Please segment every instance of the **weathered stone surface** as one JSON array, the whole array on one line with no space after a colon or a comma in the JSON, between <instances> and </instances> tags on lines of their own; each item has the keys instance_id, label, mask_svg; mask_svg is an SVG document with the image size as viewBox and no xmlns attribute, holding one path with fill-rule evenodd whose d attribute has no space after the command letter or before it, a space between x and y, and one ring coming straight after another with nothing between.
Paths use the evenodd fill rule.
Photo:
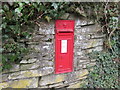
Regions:
<instances>
[{"instance_id":1,"label":"weathered stone surface","mask_svg":"<svg viewBox=\"0 0 120 90\"><path fill-rule=\"evenodd\" d=\"M39 31L38 30L37 34L46 34L44 35L49 34L55 34L54 29L54 23L53 22L49 23L44 22L46 23L40 22Z\"/></svg>"},{"instance_id":2,"label":"weathered stone surface","mask_svg":"<svg viewBox=\"0 0 120 90\"><path fill-rule=\"evenodd\" d=\"M34 41L39 42L40 42L42 38L43 38L47 35L34 35L31 39L31 41L36 42Z\"/></svg>"},{"instance_id":3,"label":"weathered stone surface","mask_svg":"<svg viewBox=\"0 0 120 90\"><path fill-rule=\"evenodd\" d=\"M75 54L79 56L84 54L83 53L82 51L77 51Z\"/></svg>"},{"instance_id":4,"label":"weathered stone surface","mask_svg":"<svg viewBox=\"0 0 120 90\"><path fill-rule=\"evenodd\" d=\"M32 64L24 64L20 66L21 71L22 70L35 69L39 67L40 66L39 63L34 63Z\"/></svg>"},{"instance_id":5,"label":"weathered stone surface","mask_svg":"<svg viewBox=\"0 0 120 90\"><path fill-rule=\"evenodd\" d=\"M83 40L88 40L92 37L88 34L89 35L85 35L83 34L84 35L80 34L78 35L77 36L77 40L81 41L80 40L82 41Z\"/></svg>"},{"instance_id":6,"label":"weathered stone surface","mask_svg":"<svg viewBox=\"0 0 120 90\"><path fill-rule=\"evenodd\" d=\"M61 83L57 83L50 85L49 84L49 88L56 87L57 89L58 86L62 86L63 84L63 82L59 82Z\"/></svg>"},{"instance_id":7,"label":"weathered stone surface","mask_svg":"<svg viewBox=\"0 0 120 90\"><path fill-rule=\"evenodd\" d=\"M27 46L32 45L38 45L39 43L40 42L30 41L25 43L29 45Z\"/></svg>"},{"instance_id":8,"label":"weathered stone surface","mask_svg":"<svg viewBox=\"0 0 120 90\"><path fill-rule=\"evenodd\" d=\"M54 63L53 61L41 61L40 67L46 67L44 66L53 67Z\"/></svg>"},{"instance_id":9,"label":"weathered stone surface","mask_svg":"<svg viewBox=\"0 0 120 90\"><path fill-rule=\"evenodd\" d=\"M103 45L103 39L90 39L92 40L88 40L84 42L85 41L81 42L83 41L80 42L84 44L81 44L81 49L85 49L94 47L98 46Z\"/></svg>"},{"instance_id":10,"label":"weathered stone surface","mask_svg":"<svg viewBox=\"0 0 120 90\"><path fill-rule=\"evenodd\" d=\"M68 18L70 14L68 13L66 13L59 18L64 19L68 19Z\"/></svg>"},{"instance_id":11,"label":"weathered stone surface","mask_svg":"<svg viewBox=\"0 0 120 90\"><path fill-rule=\"evenodd\" d=\"M88 75L88 70L86 69L81 70L75 71L66 75L65 82L64 81L65 84L73 82L77 80L80 80L86 78L87 73Z\"/></svg>"},{"instance_id":12,"label":"weathered stone surface","mask_svg":"<svg viewBox=\"0 0 120 90\"><path fill-rule=\"evenodd\" d=\"M37 61L37 59L35 58L31 59L25 60L20 61L20 63L33 63Z\"/></svg>"},{"instance_id":13,"label":"weathered stone surface","mask_svg":"<svg viewBox=\"0 0 120 90\"><path fill-rule=\"evenodd\" d=\"M39 69L33 70L29 70L17 72L9 74L8 79L11 79L9 80L14 79L26 78L31 77L36 77L50 74L53 72L53 67L44 67Z\"/></svg>"},{"instance_id":14,"label":"weathered stone surface","mask_svg":"<svg viewBox=\"0 0 120 90\"><path fill-rule=\"evenodd\" d=\"M8 81L8 74L1 74L0 77L1 80L0 83L4 81Z\"/></svg>"},{"instance_id":15,"label":"weathered stone surface","mask_svg":"<svg viewBox=\"0 0 120 90\"><path fill-rule=\"evenodd\" d=\"M85 54L90 53L94 51L102 51L103 50L103 46L97 46L99 47L95 47L90 49L83 50L87 53Z\"/></svg>"},{"instance_id":16,"label":"weathered stone surface","mask_svg":"<svg viewBox=\"0 0 120 90\"><path fill-rule=\"evenodd\" d=\"M82 68L82 64L78 64L75 69L75 71L80 70L84 69Z\"/></svg>"},{"instance_id":17,"label":"weathered stone surface","mask_svg":"<svg viewBox=\"0 0 120 90\"><path fill-rule=\"evenodd\" d=\"M18 71L20 70L20 65L18 64L13 64L13 67L9 70L5 70L1 73L5 73Z\"/></svg>"},{"instance_id":18,"label":"weathered stone surface","mask_svg":"<svg viewBox=\"0 0 120 90\"><path fill-rule=\"evenodd\" d=\"M0 83L0 90L3 88L7 88L8 87L8 83L6 82L2 83Z\"/></svg>"},{"instance_id":19,"label":"weathered stone surface","mask_svg":"<svg viewBox=\"0 0 120 90\"><path fill-rule=\"evenodd\" d=\"M100 32L100 28L96 25L89 25L91 26L86 26L79 29L75 29L76 31L76 33L87 35L85 34L93 34L98 32L99 30Z\"/></svg>"},{"instance_id":20,"label":"weathered stone surface","mask_svg":"<svg viewBox=\"0 0 120 90\"><path fill-rule=\"evenodd\" d=\"M31 78L33 79L28 79L18 80L12 81L1 83L0 84L0 89L5 88L37 88L38 86L38 78Z\"/></svg>"},{"instance_id":21,"label":"weathered stone surface","mask_svg":"<svg viewBox=\"0 0 120 90\"><path fill-rule=\"evenodd\" d=\"M37 54L34 50L34 53L32 50L31 52L24 56L22 60L26 60L30 59L37 58L38 54L38 52Z\"/></svg>"},{"instance_id":22,"label":"weathered stone surface","mask_svg":"<svg viewBox=\"0 0 120 90\"><path fill-rule=\"evenodd\" d=\"M86 25L93 24L93 22L88 20L83 19L79 20L81 19L77 19L76 22L76 26L80 26L78 25L82 26Z\"/></svg>"},{"instance_id":23,"label":"weathered stone surface","mask_svg":"<svg viewBox=\"0 0 120 90\"><path fill-rule=\"evenodd\" d=\"M90 60L89 59L87 60L79 60L78 62L77 69L86 69L88 67L86 66L90 64Z\"/></svg>"},{"instance_id":24,"label":"weathered stone surface","mask_svg":"<svg viewBox=\"0 0 120 90\"><path fill-rule=\"evenodd\" d=\"M85 69L87 68L87 64L82 64L82 68Z\"/></svg>"},{"instance_id":25,"label":"weathered stone surface","mask_svg":"<svg viewBox=\"0 0 120 90\"><path fill-rule=\"evenodd\" d=\"M88 65L91 66L97 65L96 64L96 62L92 62Z\"/></svg>"},{"instance_id":26,"label":"weathered stone surface","mask_svg":"<svg viewBox=\"0 0 120 90\"><path fill-rule=\"evenodd\" d=\"M75 72L76 76L77 79L81 79L88 74L88 70L86 69L82 69L84 70L77 71Z\"/></svg>"},{"instance_id":27,"label":"weathered stone surface","mask_svg":"<svg viewBox=\"0 0 120 90\"><path fill-rule=\"evenodd\" d=\"M95 39L104 38L106 35L102 33L101 34L97 33L96 34L92 34L90 38L93 39Z\"/></svg>"},{"instance_id":28,"label":"weathered stone surface","mask_svg":"<svg viewBox=\"0 0 120 90\"><path fill-rule=\"evenodd\" d=\"M67 88L81 88L81 86L86 82L80 81L76 82L71 84L71 82Z\"/></svg>"},{"instance_id":29,"label":"weathered stone surface","mask_svg":"<svg viewBox=\"0 0 120 90\"><path fill-rule=\"evenodd\" d=\"M34 78L32 79L28 79L15 81L9 83L9 87L14 88L34 88L38 87L38 79Z\"/></svg>"},{"instance_id":30,"label":"weathered stone surface","mask_svg":"<svg viewBox=\"0 0 120 90\"><path fill-rule=\"evenodd\" d=\"M91 62L95 62L97 60L95 59L90 59Z\"/></svg>"},{"instance_id":31,"label":"weathered stone surface","mask_svg":"<svg viewBox=\"0 0 120 90\"><path fill-rule=\"evenodd\" d=\"M86 19L82 17L80 18L74 15L70 14L69 18L67 19L71 20L75 20L75 28L78 28L76 27L87 25L94 24L94 22L90 20Z\"/></svg>"},{"instance_id":32,"label":"weathered stone surface","mask_svg":"<svg viewBox=\"0 0 120 90\"><path fill-rule=\"evenodd\" d=\"M37 88L39 89L44 88L42 89L49 88L48 86L47 86L41 86Z\"/></svg>"},{"instance_id":33,"label":"weathered stone surface","mask_svg":"<svg viewBox=\"0 0 120 90\"><path fill-rule=\"evenodd\" d=\"M41 50L42 46L40 45L29 45L29 48L33 48L31 49L36 50L34 51L38 53L41 52Z\"/></svg>"},{"instance_id":34,"label":"weathered stone surface","mask_svg":"<svg viewBox=\"0 0 120 90\"><path fill-rule=\"evenodd\" d=\"M60 75L51 74L53 75L44 76L42 77L39 83L40 86L42 86L56 83L61 82L65 80L65 75L63 74L58 74Z\"/></svg>"},{"instance_id":35,"label":"weathered stone surface","mask_svg":"<svg viewBox=\"0 0 120 90\"><path fill-rule=\"evenodd\" d=\"M84 64L82 63L86 64L90 63L90 60L86 59L88 60L83 60L81 59L77 62L80 64Z\"/></svg>"}]
</instances>

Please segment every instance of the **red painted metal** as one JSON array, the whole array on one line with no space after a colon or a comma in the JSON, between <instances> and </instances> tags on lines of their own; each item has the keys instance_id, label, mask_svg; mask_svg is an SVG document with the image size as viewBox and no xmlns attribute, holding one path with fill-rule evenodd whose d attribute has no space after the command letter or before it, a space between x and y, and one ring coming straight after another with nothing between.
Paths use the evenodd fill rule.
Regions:
<instances>
[{"instance_id":1,"label":"red painted metal","mask_svg":"<svg viewBox=\"0 0 120 90\"><path fill-rule=\"evenodd\" d=\"M73 56L74 40L74 20L56 20L55 25L55 33L56 31L55 36L55 74L63 73L72 72L73 70Z\"/></svg>"}]
</instances>

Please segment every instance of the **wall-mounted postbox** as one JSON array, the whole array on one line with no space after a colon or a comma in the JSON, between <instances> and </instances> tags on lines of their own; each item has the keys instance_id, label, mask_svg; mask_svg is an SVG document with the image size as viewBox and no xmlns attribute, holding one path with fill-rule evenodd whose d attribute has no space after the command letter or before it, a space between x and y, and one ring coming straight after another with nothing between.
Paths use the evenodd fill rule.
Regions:
<instances>
[{"instance_id":1,"label":"wall-mounted postbox","mask_svg":"<svg viewBox=\"0 0 120 90\"><path fill-rule=\"evenodd\" d=\"M55 25L55 74L63 73L72 72L73 68L73 55L74 39L74 20L56 20Z\"/></svg>"}]
</instances>

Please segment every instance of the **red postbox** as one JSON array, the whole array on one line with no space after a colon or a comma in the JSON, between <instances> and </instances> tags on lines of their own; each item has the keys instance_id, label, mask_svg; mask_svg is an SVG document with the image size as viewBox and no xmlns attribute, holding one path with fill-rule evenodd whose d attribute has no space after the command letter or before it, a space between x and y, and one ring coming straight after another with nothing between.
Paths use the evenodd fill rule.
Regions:
<instances>
[{"instance_id":1,"label":"red postbox","mask_svg":"<svg viewBox=\"0 0 120 90\"><path fill-rule=\"evenodd\" d=\"M55 25L55 74L63 73L72 72L73 68L73 55L74 39L74 20L56 20Z\"/></svg>"}]
</instances>

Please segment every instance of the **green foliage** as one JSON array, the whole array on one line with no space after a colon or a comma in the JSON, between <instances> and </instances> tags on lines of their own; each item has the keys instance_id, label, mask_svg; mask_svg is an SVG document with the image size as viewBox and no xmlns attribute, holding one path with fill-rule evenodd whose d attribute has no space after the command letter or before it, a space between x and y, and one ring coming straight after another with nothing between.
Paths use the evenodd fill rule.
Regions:
<instances>
[{"instance_id":1,"label":"green foliage","mask_svg":"<svg viewBox=\"0 0 120 90\"><path fill-rule=\"evenodd\" d=\"M86 88L119 88L120 90L119 81L119 63L120 57L119 59L120 53L120 43L119 38L120 32L118 26L118 18L119 14L118 9L118 3L101 3L101 7L100 4L93 5L94 9L95 7L95 12L97 16L96 17L97 22L101 25L103 33L107 34L106 35L106 41L104 43L104 52L94 52L90 54L90 57L96 59L96 65L92 67L90 66L88 66L89 74L87 80L88 84L83 86Z\"/></svg>"},{"instance_id":2,"label":"green foliage","mask_svg":"<svg viewBox=\"0 0 120 90\"><path fill-rule=\"evenodd\" d=\"M118 80L119 80L118 69L118 62L116 61L115 60L116 57L110 53L108 52L94 52L91 54L93 59L93 57L96 58L96 65L93 67L88 66L89 74L87 79L88 83L86 86L83 87L88 88L120 88ZM92 71L91 69L92 67Z\"/></svg>"},{"instance_id":3,"label":"green foliage","mask_svg":"<svg viewBox=\"0 0 120 90\"><path fill-rule=\"evenodd\" d=\"M94 20L100 24L103 29L102 31L106 34L107 34L105 45L108 51L107 53L103 52L99 53L97 52L96 54L97 64L94 68L93 66L93 71L90 71L88 78L89 84L85 87L90 87L90 88L94 87L99 88L97 87L108 88L118 88L118 81L117 83L118 77L118 65L116 61L113 60L117 60L120 54L120 44L119 37L120 33L118 27L119 26L118 21L119 12L118 11L118 4L113 2L114 3L109 3L105 2L101 3L101 2L94 3L90 2L62 2L30 2L27 1L23 2L14 2L12 5L7 2L2 3L2 8L0 11L1 14L2 12L2 23L0 27L1 29L2 27L2 37L3 45L1 50L0 48L0 52L2 52L2 64L3 68L1 69L0 67L0 70L9 69L11 68L13 63L19 63L19 62L24 56L29 51L27 47L26 41L22 42L21 41L21 40L26 39L28 39L33 31L34 26L39 24L39 22L45 20L49 22L53 19L60 19L61 16L65 13L72 13ZM24 28L27 27L27 29Z\"/></svg>"},{"instance_id":4,"label":"green foliage","mask_svg":"<svg viewBox=\"0 0 120 90\"><path fill-rule=\"evenodd\" d=\"M25 54L29 51L27 47L26 40L30 38L28 37L31 37L31 34L33 31L35 24L39 25L39 21L45 20L49 22L50 22L51 19L58 19L65 11L65 7L63 7L69 4L70 3L66 4L65 2L58 2L60 3L55 2L51 3L45 2L32 2L26 1L24 2L14 2L11 4L8 2L3 2L2 5L2 10L1 8L0 12L2 16L2 24L0 26L2 29L2 43L3 43L1 51L3 55L2 56L2 64L0 64L4 67L1 69L9 69L11 68L13 63L17 63L23 58ZM21 40L24 40L24 42L21 42ZM26 28L27 26L27 30Z\"/></svg>"},{"instance_id":5,"label":"green foliage","mask_svg":"<svg viewBox=\"0 0 120 90\"><path fill-rule=\"evenodd\" d=\"M88 83L82 87L87 88L115 88L120 89L119 82L119 71L120 57L119 59L120 53L120 44L119 37L120 33L119 30L116 30L112 36L111 39L111 44L112 48L114 51L113 53L112 50L109 48L107 48L107 51L99 52L93 52L89 54L90 58L94 59L92 58L96 59L96 65L94 66L88 66L89 74L88 73L88 78L86 80Z\"/></svg>"}]
</instances>

